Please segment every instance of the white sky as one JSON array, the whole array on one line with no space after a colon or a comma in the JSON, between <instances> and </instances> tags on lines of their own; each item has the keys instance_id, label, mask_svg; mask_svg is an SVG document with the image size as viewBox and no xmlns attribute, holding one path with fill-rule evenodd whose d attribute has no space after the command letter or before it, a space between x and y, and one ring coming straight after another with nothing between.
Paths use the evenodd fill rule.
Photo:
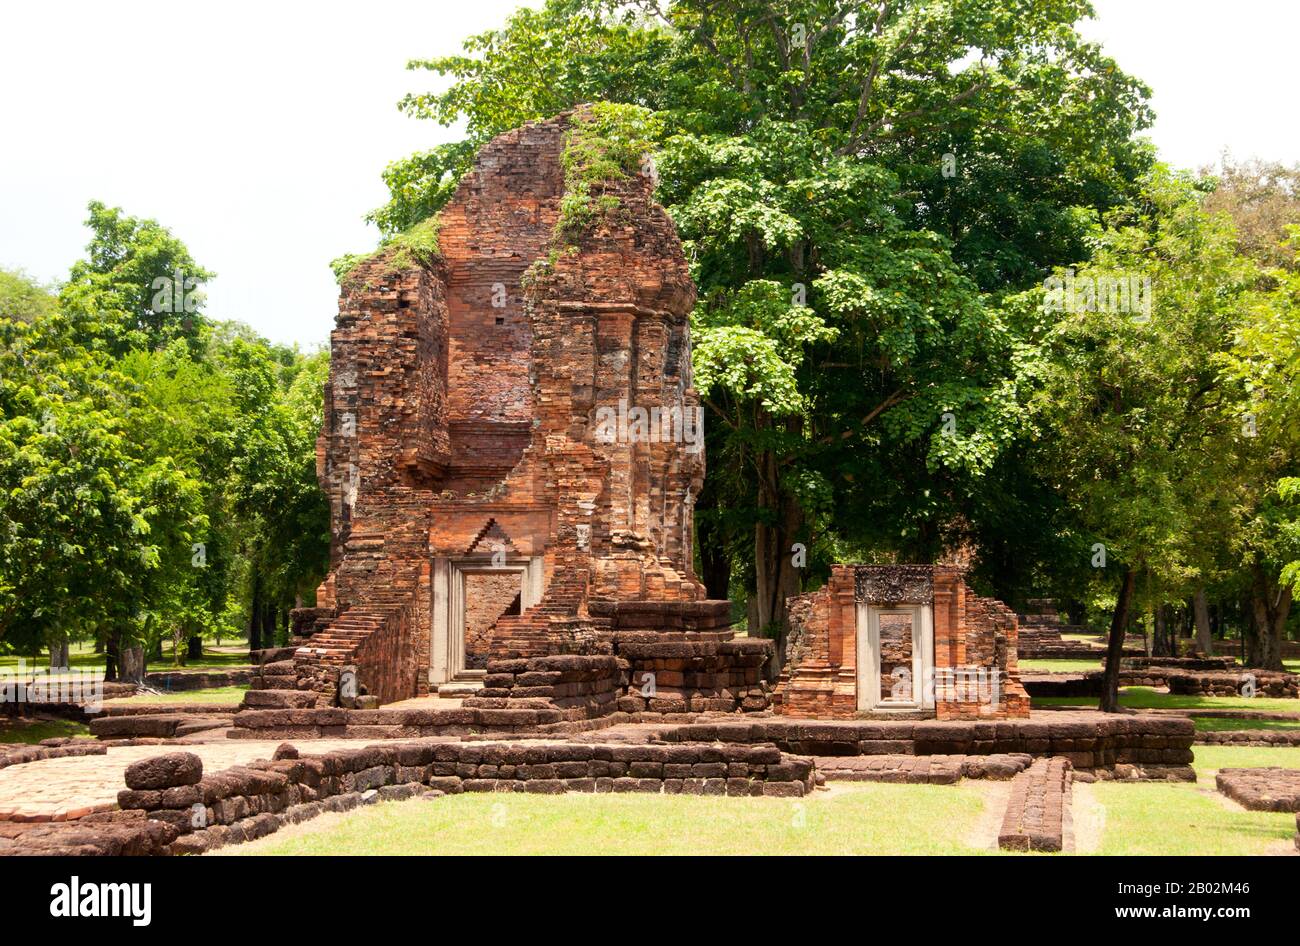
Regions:
<instances>
[{"instance_id":1,"label":"white sky","mask_svg":"<svg viewBox=\"0 0 1300 946\"><path fill-rule=\"evenodd\" d=\"M457 52L462 37L499 24L519 0L312 2L226 0L205 4L116 0L36 0L6 8L0 51L0 266L22 268L44 281L62 278L89 238L82 225L87 201L96 199L168 225L218 277L206 287L212 317L242 319L273 340L312 346L326 341L336 309L337 290L327 264L336 255L373 248L378 234L361 217L387 197L379 172L395 158L455 137L454 132L400 115L395 104L405 92L430 87L432 74L404 70L406 60ZM1083 30L1153 88L1158 120L1152 134L1165 159L1186 167L1212 163L1227 146L1235 156L1300 162L1300 129L1294 95L1300 2L1282 0L1095 0L1099 16Z\"/></svg>"}]
</instances>

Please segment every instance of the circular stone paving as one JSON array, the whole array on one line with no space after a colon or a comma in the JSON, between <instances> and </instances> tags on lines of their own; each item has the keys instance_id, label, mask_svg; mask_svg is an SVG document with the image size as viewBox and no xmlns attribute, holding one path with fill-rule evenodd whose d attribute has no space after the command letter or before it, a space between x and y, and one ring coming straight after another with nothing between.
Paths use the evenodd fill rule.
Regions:
<instances>
[{"instance_id":1,"label":"circular stone paving","mask_svg":"<svg viewBox=\"0 0 1300 946\"><path fill-rule=\"evenodd\" d=\"M132 762L178 750L195 754L202 759L205 772L213 772L262 759L270 759L276 747L286 741L231 740L220 743L108 747L107 754L41 760L0 769L0 821L10 820L27 822L72 820L93 812L117 808L117 793L125 788L124 771ZM359 748L372 742L342 739L316 739L295 743L304 754L317 754L342 748Z\"/></svg>"}]
</instances>

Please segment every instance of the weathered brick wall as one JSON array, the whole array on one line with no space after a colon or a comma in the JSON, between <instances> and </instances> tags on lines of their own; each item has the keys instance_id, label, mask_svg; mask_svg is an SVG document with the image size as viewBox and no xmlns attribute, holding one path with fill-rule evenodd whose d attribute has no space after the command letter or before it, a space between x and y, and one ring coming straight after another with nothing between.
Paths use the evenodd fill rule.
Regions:
<instances>
[{"instance_id":1,"label":"weathered brick wall","mask_svg":"<svg viewBox=\"0 0 1300 946\"><path fill-rule=\"evenodd\" d=\"M974 595L965 585L958 567L902 565L896 566L835 566L827 583L818 591L790 598L791 636L776 698L780 713L813 718L850 718L858 713L858 639L857 612L859 603L930 605L933 624L935 714L939 719L998 718L1027 716L1029 703L1018 677L1016 615L1002 603ZM979 687L996 671L999 691L995 702ZM882 677L882 690L887 690L890 682Z\"/></svg>"},{"instance_id":2,"label":"weathered brick wall","mask_svg":"<svg viewBox=\"0 0 1300 946\"><path fill-rule=\"evenodd\" d=\"M597 639L605 622L588 614L589 601L700 602L706 594L693 573L692 508L703 479L702 430L689 425L700 405L691 380L688 316L696 295L673 223L653 199L651 179L637 172L610 183L605 194L620 201L567 251L552 255L564 181L561 157L570 130L588 114L580 110L510 131L486 145L439 218L437 258L415 262L389 250L357 267L345 277L317 463L333 516L332 572L319 590L313 635L298 653L298 686L313 689L328 703L342 667L356 665L363 684L385 699L424 692L430 645L431 560L487 560L494 550L484 536L513 559L542 559L544 598L522 613L499 618L490 634L479 634L480 614L470 614L475 644L488 637L494 657L505 659L616 648ZM680 418L668 436L602 438L600 412L637 408ZM755 705L747 656L714 648L708 656L719 675L732 656L739 661L725 688L741 687L735 703Z\"/></svg>"}]
</instances>

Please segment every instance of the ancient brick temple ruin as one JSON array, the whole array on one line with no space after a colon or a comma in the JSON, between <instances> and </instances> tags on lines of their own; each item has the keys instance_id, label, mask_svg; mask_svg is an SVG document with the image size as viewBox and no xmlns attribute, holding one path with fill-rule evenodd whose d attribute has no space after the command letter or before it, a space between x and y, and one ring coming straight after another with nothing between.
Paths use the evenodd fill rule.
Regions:
<instances>
[{"instance_id":1,"label":"ancient brick temple ruin","mask_svg":"<svg viewBox=\"0 0 1300 946\"><path fill-rule=\"evenodd\" d=\"M790 599L791 631L779 692L781 713L814 718L848 718L865 714L902 714L954 719L1028 717L1029 700L1019 680L1017 665L1017 618L1004 603L974 594L962 579L962 569L952 566L894 565L834 566L830 580L819 590Z\"/></svg>"},{"instance_id":2,"label":"ancient brick temple ruin","mask_svg":"<svg viewBox=\"0 0 1300 946\"><path fill-rule=\"evenodd\" d=\"M561 160L569 135L591 114L582 110L502 134L484 148L437 221L437 252L416 255L398 243L355 266L344 278L316 462L332 516L331 571L318 591L317 608L296 612L295 687L315 694L315 706L337 705L341 679L384 704L461 683L483 683L476 699L545 701L574 717L650 707L658 711L766 709L769 697L760 671L771 650L766 640L732 640L729 602L709 600L693 572L692 502L703 480L704 460L687 319L696 295L673 224L653 199L651 178L634 172L609 182L600 219L563 247L556 232L566 180Z\"/></svg>"}]
</instances>

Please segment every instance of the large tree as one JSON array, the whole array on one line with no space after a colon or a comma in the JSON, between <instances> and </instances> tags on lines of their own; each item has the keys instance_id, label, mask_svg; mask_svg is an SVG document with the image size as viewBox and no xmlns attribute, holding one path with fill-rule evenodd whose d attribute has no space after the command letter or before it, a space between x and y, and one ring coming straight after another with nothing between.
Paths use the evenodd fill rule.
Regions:
<instances>
[{"instance_id":1,"label":"large tree","mask_svg":"<svg viewBox=\"0 0 1300 946\"><path fill-rule=\"evenodd\" d=\"M1001 295L1039 281L1051 266L1082 257L1089 219L1126 198L1150 157L1131 135L1147 121L1146 90L1074 31L1091 7L1081 0L935 0L771 3L725 0L619 4L582 0L551 0L540 10L520 10L502 28L466 40L465 54L411 64L454 79L443 92L411 95L401 104L408 113L449 125L464 120L467 138L393 164L385 174L393 199L373 217L388 234L408 227L441 207L483 140L510 127L598 98L654 109L664 130L657 157L661 199L678 224L701 294L694 320L697 382L709 406L711 449L743 477L711 464L706 521L748 533L753 623L781 631L785 597L801 588L795 542L826 550L837 542L916 559L937 555L964 499L1018 430L1018 379L1026 364L999 304ZM845 536L828 537L832 509ZM705 570L716 577L728 572L715 561Z\"/></svg>"},{"instance_id":2,"label":"large tree","mask_svg":"<svg viewBox=\"0 0 1300 946\"><path fill-rule=\"evenodd\" d=\"M1158 168L1146 181L1141 199L1113 215L1095 235L1092 259L1022 298L1041 319L1042 353L1033 402L1038 441L1030 461L1049 473L1054 489L1069 502L1089 541L1089 562L1114 598L1102 709L1115 710L1119 660L1130 611L1141 595L1154 607L1187 595L1202 583L1214 534L1230 528L1239 492L1250 479L1241 459L1243 385L1223 370L1244 312L1252 303L1258 268L1235 252L1236 232L1224 218L1205 213L1202 194L1193 181Z\"/></svg>"}]
</instances>

